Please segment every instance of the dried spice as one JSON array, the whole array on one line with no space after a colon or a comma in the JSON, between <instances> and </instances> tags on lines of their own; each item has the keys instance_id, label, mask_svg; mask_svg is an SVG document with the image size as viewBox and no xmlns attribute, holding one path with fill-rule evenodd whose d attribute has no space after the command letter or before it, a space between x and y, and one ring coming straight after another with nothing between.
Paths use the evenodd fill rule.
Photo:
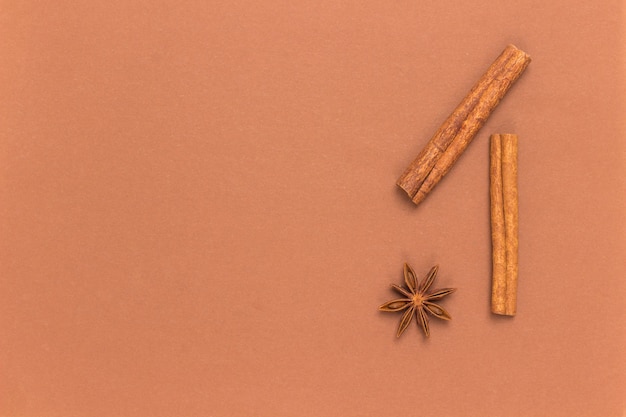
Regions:
<instances>
[{"instance_id":1,"label":"dried spice","mask_svg":"<svg viewBox=\"0 0 626 417\"><path fill-rule=\"evenodd\" d=\"M513 134L495 134L491 136L490 155L490 200L493 268L492 273L492 298L491 309L493 313L512 316L516 314L518 267L518 199L517 176L517 159L518 137Z\"/></svg>"},{"instance_id":2,"label":"dried spice","mask_svg":"<svg viewBox=\"0 0 626 417\"><path fill-rule=\"evenodd\" d=\"M455 288L449 288L439 289L429 292L438 272L438 265L433 267L421 283L417 279L415 273L411 267L405 263L404 268L404 279L407 287L392 284L392 288L405 297L387 302L380 306L379 310L387 312L397 312L406 310L403 315L397 333L397 337L401 336L411 322L414 314L418 324L422 329L426 337L430 335L429 326L429 321L426 312L438 318L445 320L450 320L451 316L443 307L433 302L433 301L441 299L455 291Z\"/></svg>"},{"instance_id":3,"label":"dried spice","mask_svg":"<svg viewBox=\"0 0 626 417\"><path fill-rule=\"evenodd\" d=\"M468 94L441 126L425 147L397 181L397 185L405 191L415 204L419 204L435 186L447 173L469 144L497 105L512 85L524 71L530 62L529 55L510 44L493 63Z\"/></svg>"}]
</instances>

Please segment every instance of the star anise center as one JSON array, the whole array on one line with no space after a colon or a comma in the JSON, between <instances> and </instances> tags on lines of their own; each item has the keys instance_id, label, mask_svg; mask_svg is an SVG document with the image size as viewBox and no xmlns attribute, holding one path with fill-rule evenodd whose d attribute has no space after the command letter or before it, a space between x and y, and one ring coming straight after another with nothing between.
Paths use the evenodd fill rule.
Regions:
<instances>
[{"instance_id":1,"label":"star anise center","mask_svg":"<svg viewBox=\"0 0 626 417\"><path fill-rule=\"evenodd\" d=\"M422 305L425 298L422 293L415 293L412 297L412 301L415 306L420 306Z\"/></svg>"}]
</instances>

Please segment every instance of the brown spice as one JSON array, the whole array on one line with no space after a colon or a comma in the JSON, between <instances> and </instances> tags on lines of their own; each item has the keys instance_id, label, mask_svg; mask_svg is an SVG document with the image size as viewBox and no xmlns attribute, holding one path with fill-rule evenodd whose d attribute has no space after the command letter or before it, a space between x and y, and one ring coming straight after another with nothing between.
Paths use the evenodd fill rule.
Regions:
<instances>
[{"instance_id":1,"label":"brown spice","mask_svg":"<svg viewBox=\"0 0 626 417\"><path fill-rule=\"evenodd\" d=\"M419 282L414 271L409 265L405 263L404 268L404 276L406 288L392 284L392 288L405 297L392 300L380 306L379 310L387 312L396 312L405 310L397 331L397 337L400 337L409 325L415 315L418 324L422 329L426 337L430 336L428 313L438 318L445 320L451 320L451 317L445 309L434 301L439 300L450 294L456 290L455 288L447 288L429 291L437 275L439 267L435 266L431 269L423 281Z\"/></svg>"},{"instance_id":2,"label":"brown spice","mask_svg":"<svg viewBox=\"0 0 626 417\"><path fill-rule=\"evenodd\" d=\"M524 52L510 44L493 63L468 94L447 119L416 158L397 181L397 185L406 192L415 204L419 204L449 170L469 144L502 98L523 72L530 62L530 57Z\"/></svg>"},{"instance_id":3,"label":"brown spice","mask_svg":"<svg viewBox=\"0 0 626 417\"><path fill-rule=\"evenodd\" d=\"M518 138L513 134L495 134L491 136L490 157L490 189L491 211L492 255L493 266L492 275L492 303L491 308L493 313L512 316L516 314L518 267L518 199L517 176L517 160Z\"/></svg>"}]
</instances>

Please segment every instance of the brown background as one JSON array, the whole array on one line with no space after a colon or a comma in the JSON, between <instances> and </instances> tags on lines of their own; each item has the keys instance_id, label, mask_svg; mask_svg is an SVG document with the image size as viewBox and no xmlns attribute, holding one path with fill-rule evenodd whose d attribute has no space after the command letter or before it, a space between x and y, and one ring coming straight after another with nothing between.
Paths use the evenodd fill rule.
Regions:
<instances>
[{"instance_id":1,"label":"brown background","mask_svg":"<svg viewBox=\"0 0 626 417\"><path fill-rule=\"evenodd\" d=\"M1 1L0 23L0 416L355 416L394 415L623 416L626 408L625 228L624 19L623 1L514 2L350 1L123 1ZM420 207L415 208L393 182L506 44L512 42L532 56L533 62L451 172ZM520 136L520 275L518 316L510 320L489 314L490 246L488 199L488 134L514 132ZM449 323L433 322L429 341L412 325L399 341L394 337L400 315L378 313L377 306L392 297L388 284L401 282L402 262L409 261L421 277L435 262L441 265L437 286L459 287L444 303L455 319Z\"/></svg>"}]
</instances>

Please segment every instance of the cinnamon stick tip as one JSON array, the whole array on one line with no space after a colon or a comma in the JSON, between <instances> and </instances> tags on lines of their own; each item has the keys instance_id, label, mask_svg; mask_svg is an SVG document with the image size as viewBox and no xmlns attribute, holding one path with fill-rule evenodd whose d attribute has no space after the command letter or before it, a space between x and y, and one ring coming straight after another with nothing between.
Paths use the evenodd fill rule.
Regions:
<instances>
[{"instance_id":1,"label":"cinnamon stick tip","mask_svg":"<svg viewBox=\"0 0 626 417\"><path fill-rule=\"evenodd\" d=\"M397 186L406 193L411 200L412 201L417 205L417 202L414 201L414 198L417 193L412 191L411 187L410 189L410 184L405 184L407 183L401 177L396 183Z\"/></svg>"},{"instance_id":2,"label":"cinnamon stick tip","mask_svg":"<svg viewBox=\"0 0 626 417\"><path fill-rule=\"evenodd\" d=\"M492 138L500 136L517 136L517 134L513 133L492 133L490 137Z\"/></svg>"},{"instance_id":3,"label":"cinnamon stick tip","mask_svg":"<svg viewBox=\"0 0 626 417\"><path fill-rule=\"evenodd\" d=\"M516 313L514 312L509 312L502 310L497 310L492 308L492 313L498 315L506 317L514 317Z\"/></svg>"},{"instance_id":4,"label":"cinnamon stick tip","mask_svg":"<svg viewBox=\"0 0 626 417\"><path fill-rule=\"evenodd\" d=\"M524 58L528 61L531 61L531 58L529 54L516 46L513 44L508 44L506 48L507 49L513 49L520 52L524 54Z\"/></svg>"}]
</instances>

